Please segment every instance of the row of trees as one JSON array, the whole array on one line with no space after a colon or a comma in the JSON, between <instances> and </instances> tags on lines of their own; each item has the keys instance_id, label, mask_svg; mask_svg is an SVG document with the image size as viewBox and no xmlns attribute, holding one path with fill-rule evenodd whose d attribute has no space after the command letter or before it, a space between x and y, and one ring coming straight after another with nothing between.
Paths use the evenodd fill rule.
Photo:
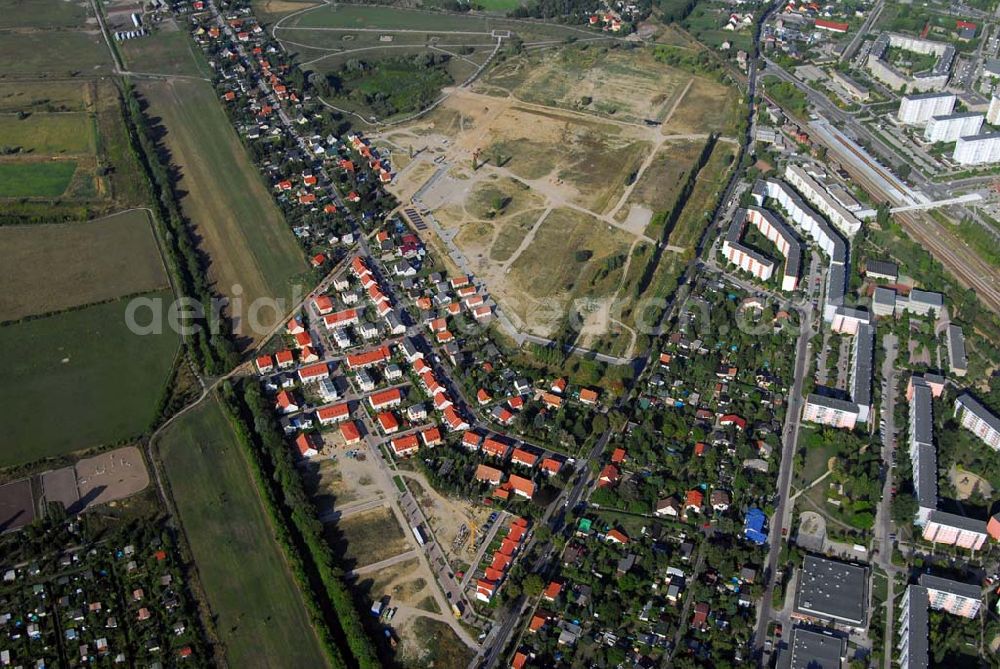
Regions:
<instances>
[{"instance_id":1,"label":"row of trees","mask_svg":"<svg viewBox=\"0 0 1000 669\"><path fill-rule=\"evenodd\" d=\"M210 375L223 373L238 364L238 355L231 339L230 324L220 316L213 320L213 292L205 272L205 265L197 249L193 233L180 210L174 180L165 151L156 141L154 132L142 110L142 105L134 88L126 81L123 96L123 112L132 148L139 163L143 167L150 190L154 196L154 215L160 239L169 259L168 263L174 284L181 297L195 299L202 307L202 316L184 314L185 346L195 364L204 372Z\"/></svg>"},{"instance_id":2,"label":"row of trees","mask_svg":"<svg viewBox=\"0 0 1000 669\"><path fill-rule=\"evenodd\" d=\"M246 451L256 483L276 531L277 537L298 580L328 656L334 667L354 666L374 669L381 666L374 646L364 630L362 619L344 582L342 570L336 566L330 549L323 537L323 528L294 463L292 453L285 443L269 404L255 383L247 383L240 392L228 381L223 385L222 394L239 441Z\"/></svg>"}]
</instances>

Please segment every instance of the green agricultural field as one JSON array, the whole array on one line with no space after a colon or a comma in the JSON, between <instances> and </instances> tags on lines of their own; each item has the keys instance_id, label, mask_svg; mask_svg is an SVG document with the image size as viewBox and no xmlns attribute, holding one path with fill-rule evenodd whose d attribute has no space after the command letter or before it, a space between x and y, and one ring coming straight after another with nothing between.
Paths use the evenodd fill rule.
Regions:
<instances>
[{"instance_id":1,"label":"green agricultural field","mask_svg":"<svg viewBox=\"0 0 1000 669\"><path fill-rule=\"evenodd\" d=\"M34 111L84 111L88 88L92 86L92 82L68 80L60 81L39 81L0 82L0 113L11 113L21 111L29 112Z\"/></svg>"},{"instance_id":2,"label":"green agricultural field","mask_svg":"<svg viewBox=\"0 0 1000 669\"><path fill-rule=\"evenodd\" d=\"M147 212L135 210L96 221L81 223L13 225L0 226L0 258L5 269L0 275L0 322L19 319L29 315L42 314L167 287L167 279Z\"/></svg>"},{"instance_id":3,"label":"green agricultural field","mask_svg":"<svg viewBox=\"0 0 1000 669\"><path fill-rule=\"evenodd\" d=\"M0 114L0 146L28 154L61 155L72 155L94 153L96 149L95 142L94 124L88 114L81 112L42 113L33 112L23 119L18 119L15 114Z\"/></svg>"},{"instance_id":4,"label":"green agricultural field","mask_svg":"<svg viewBox=\"0 0 1000 669\"><path fill-rule=\"evenodd\" d=\"M0 162L0 198L35 197L58 197L66 191L77 168L77 162L72 160L37 162L14 160Z\"/></svg>"},{"instance_id":5,"label":"green agricultural field","mask_svg":"<svg viewBox=\"0 0 1000 669\"><path fill-rule=\"evenodd\" d=\"M0 0L0 29L23 28L41 29L58 28L81 28L89 14L89 4L84 0Z\"/></svg>"},{"instance_id":6,"label":"green agricultural field","mask_svg":"<svg viewBox=\"0 0 1000 669\"><path fill-rule=\"evenodd\" d=\"M0 350L4 351L7 366L0 382L0 432L4 446L0 450L0 467L19 464L135 437L150 427L178 352L179 336L168 329L160 335L138 336L126 327L125 314L129 300L125 299L0 327ZM173 299L169 290L146 295L168 303Z\"/></svg>"},{"instance_id":7,"label":"green agricultural field","mask_svg":"<svg viewBox=\"0 0 1000 669\"><path fill-rule=\"evenodd\" d=\"M5 32L0 40L0 77L31 77L41 75L76 76L109 76L112 72L112 63L110 53L99 32L37 31L33 32Z\"/></svg>"},{"instance_id":8,"label":"green agricultural field","mask_svg":"<svg viewBox=\"0 0 1000 669\"><path fill-rule=\"evenodd\" d=\"M211 85L200 81L142 83L139 90L150 104L149 116L160 119L165 131L164 142L181 174L177 188L185 193L180 204L201 238L201 249L209 258L209 274L223 295L234 296L234 286L241 286L245 309L257 298L292 298L294 280L307 270L302 251L228 120Z\"/></svg>"},{"instance_id":9,"label":"green agricultural field","mask_svg":"<svg viewBox=\"0 0 1000 669\"><path fill-rule=\"evenodd\" d=\"M159 443L163 465L185 534L197 566L198 577L215 620L216 628L231 667L325 667L327 662L314 633L299 590L274 539L274 532L254 487L245 458L215 395L166 429Z\"/></svg>"}]
</instances>

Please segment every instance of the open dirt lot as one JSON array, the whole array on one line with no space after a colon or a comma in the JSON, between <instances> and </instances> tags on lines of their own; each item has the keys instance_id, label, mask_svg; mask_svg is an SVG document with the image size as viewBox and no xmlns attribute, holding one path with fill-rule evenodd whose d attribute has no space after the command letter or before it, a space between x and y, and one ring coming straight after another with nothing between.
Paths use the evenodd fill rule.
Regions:
<instances>
[{"instance_id":1,"label":"open dirt lot","mask_svg":"<svg viewBox=\"0 0 1000 669\"><path fill-rule=\"evenodd\" d=\"M385 507L377 508L352 514L326 526L325 531L327 539L346 570L355 569L379 562L408 551L413 547L408 528L405 532L391 510Z\"/></svg>"},{"instance_id":2,"label":"open dirt lot","mask_svg":"<svg viewBox=\"0 0 1000 669\"><path fill-rule=\"evenodd\" d=\"M0 533L15 530L32 522L35 516L32 487L29 479L23 479L0 486Z\"/></svg>"},{"instance_id":3,"label":"open dirt lot","mask_svg":"<svg viewBox=\"0 0 1000 669\"><path fill-rule=\"evenodd\" d=\"M80 498L75 469L71 465L56 470L52 470L42 474L41 479L44 495L46 502L59 502L70 514L78 511L78 505Z\"/></svg>"},{"instance_id":4,"label":"open dirt lot","mask_svg":"<svg viewBox=\"0 0 1000 669\"><path fill-rule=\"evenodd\" d=\"M449 626L442 621L419 615L405 615L409 612L401 612L393 621L394 631L401 641L396 660L404 667L463 667L468 665L474 657L473 652L463 643Z\"/></svg>"},{"instance_id":5,"label":"open dirt lot","mask_svg":"<svg viewBox=\"0 0 1000 669\"><path fill-rule=\"evenodd\" d=\"M149 475L141 452L137 447L131 446L118 449L79 461L76 465L77 482L79 490L81 510L97 505L125 498L141 491L149 485Z\"/></svg>"},{"instance_id":6,"label":"open dirt lot","mask_svg":"<svg viewBox=\"0 0 1000 669\"><path fill-rule=\"evenodd\" d=\"M953 466L949 471L949 477L956 490L958 499L963 500L968 499L976 490L987 499L992 498L993 489L989 482L984 478L970 471L961 468L957 466Z\"/></svg>"},{"instance_id":7,"label":"open dirt lot","mask_svg":"<svg viewBox=\"0 0 1000 669\"><path fill-rule=\"evenodd\" d=\"M353 587L368 599L373 601L386 596L390 597L389 606L404 605L434 613L441 613L440 608L434 599L432 588L436 587L426 579L426 572L417 558L413 558L381 569L358 576Z\"/></svg>"},{"instance_id":8,"label":"open dirt lot","mask_svg":"<svg viewBox=\"0 0 1000 669\"><path fill-rule=\"evenodd\" d=\"M520 100L567 109L585 111L626 121L642 123L646 119L661 121L667 116L693 75L657 62L649 49L583 45L562 49L554 54L549 51L531 51L501 63L477 84L477 89L490 94L509 93Z\"/></svg>"},{"instance_id":9,"label":"open dirt lot","mask_svg":"<svg viewBox=\"0 0 1000 669\"><path fill-rule=\"evenodd\" d=\"M428 520L437 541L442 547L450 562L454 563L453 557L467 561L476 555L472 543L476 532L486 521L489 514L487 510L449 499L438 493L421 475L402 470L401 474L406 478L407 485ZM464 539L455 543L461 532ZM464 525L466 532L461 531Z\"/></svg>"},{"instance_id":10,"label":"open dirt lot","mask_svg":"<svg viewBox=\"0 0 1000 669\"><path fill-rule=\"evenodd\" d=\"M448 253L455 266L483 278L499 303L518 328L545 336L554 335L571 307L585 313L587 341L609 331L608 309L591 303L577 304L581 298L604 304L624 291L632 253L638 246L656 243L646 230L655 213L672 207L678 182L697 157L708 136L703 134L668 135L655 126L621 120L589 110L572 110L457 89L438 109L407 126L382 132L376 139L395 156L407 157L392 188L402 202L414 197L440 223L429 242ZM685 83L673 97L655 103L670 106L664 114L669 118L691 87ZM632 349L633 335L611 339L621 352ZM556 69L565 68L558 54L550 56Z\"/></svg>"},{"instance_id":11,"label":"open dirt lot","mask_svg":"<svg viewBox=\"0 0 1000 669\"><path fill-rule=\"evenodd\" d=\"M338 507L385 498L384 492L379 484L377 465L372 459L361 460L349 458L340 451L336 459L320 459L302 466L307 489L312 495L320 516Z\"/></svg>"}]
</instances>

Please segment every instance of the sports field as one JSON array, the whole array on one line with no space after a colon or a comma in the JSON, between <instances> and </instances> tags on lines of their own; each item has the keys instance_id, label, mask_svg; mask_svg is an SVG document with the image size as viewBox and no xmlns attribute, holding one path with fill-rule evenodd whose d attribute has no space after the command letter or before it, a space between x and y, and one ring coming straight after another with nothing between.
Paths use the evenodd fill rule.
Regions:
<instances>
[{"instance_id":1,"label":"sports field","mask_svg":"<svg viewBox=\"0 0 1000 669\"><path fill-rule=\"evenodd\" d=\"M131 438L144 432L152 423L179 347L179 337L167 328L161 335L137 336L126 325L125 316L128 300L120 300L0 327L0 346L7 365L0 381L0 432L4 446L0 450L0 468ZM173 297L168 290L147 295L168 303Z\"/></svg>"},{"instance_id":2,"label":"sports field","mask_svg":"<svg viewBox=\"0 0 1000 669\"><path fill-rule=\"evenodd\" d=\"M179 513L179 518L197 566L198 577L215 619L215 627L223 644L230 667L322 667L328 665L314 633L297 586L286 565L253 484L243 455L217 399L213 396L168 428L158 444L168 482Z\"/></svg>"},{"instance_id":3,"label":"sports field","mask_svg":"<svg viewBox=\"0 0 1000 669\"><path fill-rule=\"evenodd\" d=\"M181 174L177 189L185 194L180 203L202 240L201 249L209 258L209 275L222 295L233 296L241 293L244 310L234 316L240 322L252 302L258 298L291 298L294 279L306 270L304 256L294 237L225 115L211 86L204 81L143 82L139 89L149 103L149 116L160 119L165 131L164 142ZM248 338L256 333L243 332Z\"/></svg>"},{"instance_id":4,"label":"sports field","mask_svg":"<svg viewBox=\"0 0 1000 669\"><path fill-rule=\"evenodd\" d=\"M0 247L5 269L0 275L0 322L14 320L30 315L48 313L85 304L90 304L122 296L166 288L167 279L147 213L137 210L86 223L14 225L0 226Z\"/></svg>"}]
</instances>

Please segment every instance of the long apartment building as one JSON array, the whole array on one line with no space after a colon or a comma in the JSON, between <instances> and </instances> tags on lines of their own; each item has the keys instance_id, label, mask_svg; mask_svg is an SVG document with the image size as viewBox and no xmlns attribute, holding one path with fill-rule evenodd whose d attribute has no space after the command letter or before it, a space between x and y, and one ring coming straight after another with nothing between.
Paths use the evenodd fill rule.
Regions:
<instances>
[{"instance_id":1,"label":"long apartment building","mask_svg":"<svg viewBox=\"0 0 1000 669\"><path fill-rule=\"evenodd\" d=\"M790 163L786 166L785 179L803 195L805 199L830 221L839 231L850 239L861 229L861 221L828 192L826 188L820 183L801 166Z\"/></svg>"},{"instance_id":2,"label":"long apartment building","mask_svg":"<svg viewBox=\"0 0 1000 669\"><path fill-rule=\"evenodd\" d=\"M759 206L763 206L765 199L770 198L776 201L786 213L786 220L792 222L801 233L809 237L831 259L827 274L826 295L823 312L825 322L832 322L839 307L843 306L847 282L846 265L848 258L848 245L844 238L821 216L814 211L790 186L782 181L770 179L758 181L753 188L754 199Z\"/></svg>"},{"instance_id":3,"label":"long apartment building","mask_svg":"<svg viewBox=\"0 0 1000 669\"><path fill-rule=\"evenodd\" d=\"M955 415L959 420L961 425L972 432L994 450L1000 450L1000 419L989 411L977 400L968 393L964 393L956 399L955 408Z\"/></svg>"},{"instance_id":4,"label":"long apartment building","mask_svg":"<svg viewBox=\"0 0 1000 669\"><path fill-rule=\"evenodd\" d=\"M918 510L915 523L921 526L925 525L932 511L937 509L937 468L936 453L933 443L933 397L931 387L919 377L911 377L912 390L909 406L909 454L912 465L914 486L918 504Z\"/></svg>"},{"instance_id":5,"label":"long apartment building","mask_svg":"<svg viewBox=\"0 0 1000 669\"><path fill-rule=\"evenodd\" d=\"M939 610L967 618L974 618L978 613L981 606L981 595L978 587L971 585L923 573L916 584L908 586L904 595L899 617L900 629L900 640L897 646L897 659L901 669L925 669L930 666L929 655L929 609Z\"/></svg>"},{"instance_id":6,"label":"long apartment building","mask_svg":"<svg viewBox=\"0 0 1000 669\"><path fill-rule=\"evenodd\" d=\"M972 550L979 550L985 545L988 536L985 522L937 510L937 469L936 452L933 442L933 399L943 388L943 379L937 386L937 376L928 378L912 376L908 385L907 395L909 399L909 453L912 464L914 485L918 504L918 511L914 521L922 530L922 536L925 540L940 544L953 545Z\"/></svg>"},{"instance_id":7,"label":"long apartment building","mask_svg":"<svg viewBox=\"0 0 1000 669\"><path fill-rule=\"evenodd\" d=\"M756 207L737 210L723 243L722 250L728 260L759 279L766 281L772 277L775 267L775 262L742 242L747 222L751 223L768 239L773 242L785 258L784 268L781 279L781 288L785 291L793 291L798 287L802 250L801 242L792 230L777 217L767 210Z\"/></svg>"},{"instance_id":8,"label":"long apartment building","mask_svg":"<svg viewBox=\"0 0 1000 669\"><path fill-rule=\"evenodd\" d=\"M872 392L872 372L875 334L875 328L867 322L858 325L854 333L848 386L851 400L810 393L804 404L802 418L807 421L830 426L835 428L852 429L859 423L866 423L871 416Z\"/></svg>"}]
</instances>

